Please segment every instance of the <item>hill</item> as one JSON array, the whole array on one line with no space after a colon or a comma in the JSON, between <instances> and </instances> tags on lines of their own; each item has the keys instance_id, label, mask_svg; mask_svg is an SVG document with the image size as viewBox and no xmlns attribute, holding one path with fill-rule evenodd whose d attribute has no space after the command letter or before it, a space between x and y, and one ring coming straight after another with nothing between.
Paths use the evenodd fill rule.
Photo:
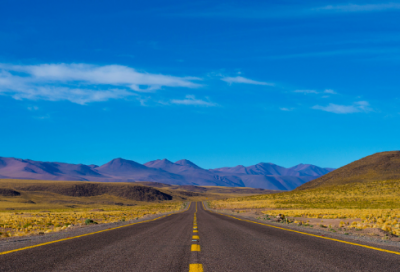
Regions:
<instances>
[{"instance_id":1,"label":"hill","mask_svg":"<svg viewBox=\"0 0 400 272\"><path fill-rule=\"evenodd\" d=\"M26 159L8 158L0 157L0 178L19 179L50 180L86 181L107 182L141 182L146 181L177 185L216 186L261 188L271 190L291 190L309 181L319 177L333 170L329 168L323 168L307 164L302 164L289 168L282 167L272 163L261 163L250 166L244 166L228 167L213 169L204 169L190 161L185 159L173 162L166 159L153 161L143 164L120 158L114 159L103 165L99 166L95 165L73 164L54 162L43 162Z\"/></svg>"},{"instance_id":2,"label":"hill","mask_svg":"<svg viewBox=\"0 0 400 272\"><path fill-rule=\"evenodd\" d=\"M323 176L306 183L298 187L296 190L302 190L338 185L361 182L367 182L389 180L400 180L400 151L391 151L389 152L381 152L368 156L337 169Z\"/></svg>"},{"instance_id":3,"label":"hill","mask_svg":"<svg viewBox=\"0 0 400 272\"><path fill-rule=\"evenodd\" d=\"M204 187L189 185L172 185L150 182L117 182L107 183L101 182L69 181L30 180L10 179L0 179L0 210L59 209L71 208L102 207L143 205L149 203L157 203L191 201L201 201L207 199L220 199L229 197L246 196L258 194L265 194L274 193L277 191L239 187L218 187L210 186Z\"/></svg>"}]
</instances>

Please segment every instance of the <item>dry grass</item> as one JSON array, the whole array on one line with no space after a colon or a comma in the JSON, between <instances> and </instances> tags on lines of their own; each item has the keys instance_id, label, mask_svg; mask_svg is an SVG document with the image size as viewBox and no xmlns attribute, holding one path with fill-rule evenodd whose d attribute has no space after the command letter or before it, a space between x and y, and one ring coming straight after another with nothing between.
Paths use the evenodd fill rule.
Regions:
<instances>
[{"instance_id":1,"label":"dry grass","mask_svg":"<svg viewBox=\"0 0 400 272\"><path fill-rule=\"evenodd\" d=\"M109 183L64 181L28 180L0 179L0 236L6 237L32 235L65 230L71 226L85 226L85 220L90 219L99 224L106 223L135 220L147 215L177 211L183 208L186 202L193 201L199 201L249 195L260 190L248 188L240 189L235 188L219 187L208 188L196 186L182 186L158 184L156 188L148 187L153 183Z\"/></svg>"},{"instance_id":2,"label":"dry grass","mask_svg":"<svg viewBox=\"0 0 400 272\"><path fill-rule=\"evenodd\" d=\"M378 181L363 183L355 183L305 190L294 191L275 194L254 196L210 201L210 206L215 209L219 209L236 210L238 213L256 209L261 213L271 216L275 216L279 214L283 214L289 217L296 218L345 219L357 219L348 224L347 228L363 229L370 228L378 228L396 235L400 235L400 226L398 221L400 221L400 180L389 180L387 181Z\"/></svg>"},{"instance_id":3,"label":"dry grass","mask_svg":"<svg viewBox=\"0 0 400 272\"><path fill-rule=\"evenodd\" d=\"M364 183L373 181L394 180L400 180L400 151L391 151L389 152L382 152L374 154L353 162L347 165L329 173L321 177L306 183L297 188L296 190L310 189L325 186L329 186L340 185L358 182Z\"/></svg>"},{"instance_id":4,"label":"dry grass","mask_svg":"<svg viewBox=\"0 0 400 272\"><path fill-rule=\"evenodd\" d=\"M182 203L175 202L165 203L161 203L129 207L111 206L104 206L81 209L56 209L45 211L36 211L0 212L0 233L2 237L22 236L53 232L62 231L71 226L80 226L85 225L85 221L89 219L96 223L107 223L136 220L147 215L178 211L184 207Z\"/></svg>"}]
</instances>

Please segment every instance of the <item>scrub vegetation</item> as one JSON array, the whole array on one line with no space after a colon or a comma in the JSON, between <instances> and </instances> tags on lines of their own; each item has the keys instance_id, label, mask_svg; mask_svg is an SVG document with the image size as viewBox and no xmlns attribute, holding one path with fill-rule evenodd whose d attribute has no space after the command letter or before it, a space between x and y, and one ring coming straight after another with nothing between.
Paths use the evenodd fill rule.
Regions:
<instances>
[{"instance_id":1,"label":"scrub vegetation","mask_svg":"<svg viewBox=\"0 0 400 272\"><path fill-rule=\"evenodd\" d=\"M267 218L283 215L286 217L291 217L298 223L307 224L305 218L327 220L332 219L354 219L353 221L349 220L343 220L337 224L337 228L355 229L360 230L372 228L380 229L391 234L400 236L400 180L385 180L383 181L359 182L340 185L319 187L314 189L300 190L274 194L234 198L210 201L210 207L216 209L232 210L239 213L257 210L259 214L265 214Z\"/></svg>"},{"instance_id":2,"label":"scrub vegetation","mask_svg":"<svg viewBox=\"0 0 400 272\"><path fill-rule=\"evenodd\" d=\"M263 193L268 193L272 191L249 188L243 188L188 186L171 185L153 182L129 183L112 183L73 181L20 180L15 179L0 179L0 237L9 237L31 235L62 231L75 227L82 227L93 224L133 221L151 215L178 211L187 207L187 202L251 195Z\"/></svg>"},{"instance_id":3,"label":"scrub vegetation","mask_svg":"<svg viewBox=\"0 0 400 272\"><path fill-rule=\"evenodd\" d=\"M48 211L36 211L0 212L0 232L3 237L23 236L61 231L74 226L82 226L91 224L121 222L137 220L147 215L151 215L178 211L184 207L182 203L174 202L162 203L129 207L119 207L105 206L101 208L91 209L64 209Z\"/></svg>"}]
</instances>

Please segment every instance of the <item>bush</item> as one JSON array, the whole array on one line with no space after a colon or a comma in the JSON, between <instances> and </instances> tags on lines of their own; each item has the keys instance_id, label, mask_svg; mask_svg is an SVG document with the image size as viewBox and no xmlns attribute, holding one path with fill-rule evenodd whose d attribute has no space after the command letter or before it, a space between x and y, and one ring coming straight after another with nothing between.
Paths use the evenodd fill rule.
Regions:
<instances>
[{"instance_id":1,"label":"bush","mask_svg":"<svg viewBox=\"0 0 400 272\"><path fill-rule=\"evenodd\" d=\"M87 225L94 223L95 222L91 219L86 219L85 222L86 226Z\"/></svg>"}]
</instances>

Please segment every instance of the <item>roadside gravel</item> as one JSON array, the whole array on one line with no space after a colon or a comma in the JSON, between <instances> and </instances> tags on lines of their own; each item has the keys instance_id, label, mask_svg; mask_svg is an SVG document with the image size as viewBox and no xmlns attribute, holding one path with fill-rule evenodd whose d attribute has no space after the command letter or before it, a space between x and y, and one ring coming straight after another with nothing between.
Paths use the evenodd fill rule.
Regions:
<instances>
[{"instance_id":1,"label":"roadside gravel","mask_svg":"<svg viewBox=\"0 0 400 272\"><path fill-rule=\"evenodd\" d=\"M381 247L389 248L395 251L400 251L400 243L388 240L384 240L372 237L363 236L347 235L338 232L334 233L326 230L314 229L312 227L300 226L293 224L289 224L274 222L270 220L257 219L258 215L247 215L239 214L232 212L228 210L214 210L208 207L207 203L205 202L206 209L219 213L253 221L276 226L290 229L310 233L320 235L327 237L339 239L348 241L351 240L356 243L357 241L375 245Z\"/></svg>"}]
</instances>

